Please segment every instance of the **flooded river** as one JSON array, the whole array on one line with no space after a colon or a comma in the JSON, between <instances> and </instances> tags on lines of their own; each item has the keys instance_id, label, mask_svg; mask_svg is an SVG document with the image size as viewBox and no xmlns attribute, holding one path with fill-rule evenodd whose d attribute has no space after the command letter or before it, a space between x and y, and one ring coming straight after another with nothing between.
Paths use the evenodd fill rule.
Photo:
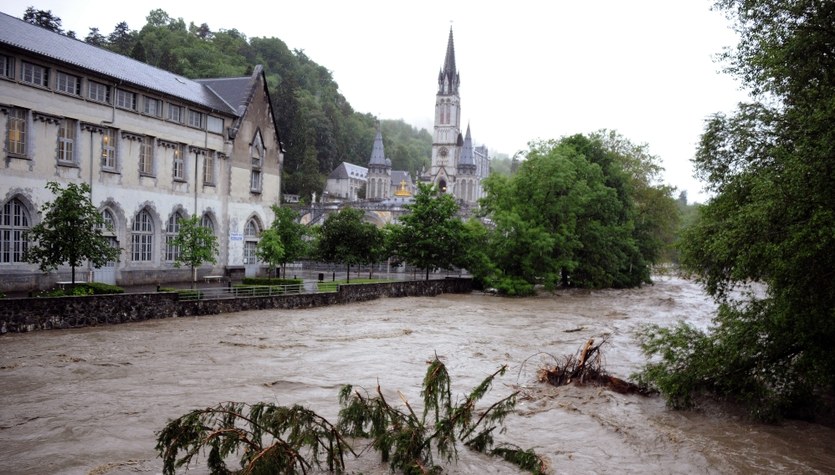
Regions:
<instances>
[{"instance_id":1,"label":"flooded river","mask_svg":"<svg viewBox=\"0 0 835 475\"><path fill-rule=\"evenodd\" d=\"M224 401L268 401L283 405L302 404L336 422L339 386L347 383L372 389L379 383L387 394L401 393L417 404L427 361L437 354L448 367L455 393L462 395L504 363L510 368L487 397L503 397L518 387L524 394L499 441L529 448L546 457L554 473L835 473L835 430L797 421L775 426L755 424L716 408L692 413L669 411L661 398L622 395L591 387L545 387L536 382L536 369L557 357L575 352L589 338L609 337L604 352L606 370L625 379L644 363L635 339L636 329L648 322L667 324L683 318L706 326L714 306L695 284L672 277L658 277L655 285L636 290L570 291L520 300L475 294L417 298L383 299L367 303L299 310L266 310L206 317L191 317L103 327L0 336L0 474L104 474L161 473L161 464L154 451L155 434L170 418ZM459 464L448 467L448 474L520 474L509 464L461 449ZM386 474L371 451L351 463L349 473ZM202 464L190 473L205 473Z\"/></svg>"}]
</instances>

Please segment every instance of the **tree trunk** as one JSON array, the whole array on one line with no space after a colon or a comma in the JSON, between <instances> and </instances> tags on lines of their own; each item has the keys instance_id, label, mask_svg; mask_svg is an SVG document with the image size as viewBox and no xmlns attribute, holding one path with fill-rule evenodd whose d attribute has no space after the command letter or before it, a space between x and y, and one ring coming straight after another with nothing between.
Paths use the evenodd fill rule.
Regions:
<instances>
[{"instance_id":1,"label":"tree trunk","mask_svg":"<svg viewBox=\"0 0 835 475\"><path fill-rule=\"evenodd\" d=\"M346 283L350 283L350 271L351 265L349 264L347 264L346 281Z\"/></svg>"},{"instance_id":2,"label":"tree trunk","mask_svg":"<svg viewBox=\"0 0 835 475\"><path fill-rule=\"evenodd\" d=\"M427 266L426 271L426 279L428 282L429 278L429 269Z\"/></svg>"},{"instance_id":3,"label":"tree trunk","mask_svg":"<svg viewBox=\"0 0 835 475\"><path fill-rule=\"evenodd\" d=\"M191 268L192 278L192 284L191 286L192 290L196 289L197 275L197 269L192 264Z\"/></svg>"}]
</instances>

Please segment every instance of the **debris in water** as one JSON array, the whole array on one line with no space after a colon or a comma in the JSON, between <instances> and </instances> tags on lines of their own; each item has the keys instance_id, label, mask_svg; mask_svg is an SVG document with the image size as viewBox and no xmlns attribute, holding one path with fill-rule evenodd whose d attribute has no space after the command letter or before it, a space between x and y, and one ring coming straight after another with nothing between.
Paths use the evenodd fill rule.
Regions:
<instances>
[{"instance_id":1,"label":"debris in water","mask_svg":"<svg viewBox=\"0 0 835 475\"><path fill-rule=\"evenodd\" d=\"M537 374L539 382L546 382L555 386L561 386L573 383L577 385L592 384L605 387L622 394L631 394L635 393L647 396L653 393L653 391L616 377L607 374L602 366L602 356L600 348L607 341L605 337L596 346L594 339L590 338L576 355L567 355L554 366L540 368Z\"/></svg>"}]
</instances>

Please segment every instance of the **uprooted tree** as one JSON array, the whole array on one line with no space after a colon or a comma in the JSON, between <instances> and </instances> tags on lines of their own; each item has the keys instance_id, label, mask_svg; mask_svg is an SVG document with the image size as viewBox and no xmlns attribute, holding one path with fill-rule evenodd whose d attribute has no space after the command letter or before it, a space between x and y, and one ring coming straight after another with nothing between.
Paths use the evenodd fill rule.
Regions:
<instances>
[{"instance_id":1,"label":"uprooted tree","mask_svg":"<svg viewBox=\"0 0 835 475\"><path fill-rule=\"evenodd\" d=\"M169 422L157 435L156 449L164 464L163 473L171 475L180 467L187 466L202 452L207 452L206 463L212 473L231 473L226 463L236 455L243 473L265 473L304 474L314 467L332 472L343 472L346 454L357 455L345 437L370 439L370 445L392 469L408 475L440 472L443 468L432 459L436 453L447 462L457 461L457 442L473 450L501 457L534 474L544 473L547 464L532 450L526 450L507 444L494 445L494 433L503 431L504 419L515 410L517 391L484 408L477 407L477 403L488 393L495 378L505 373L505 365L486 378L459 403L452 403L450 378L445 366L436 356L429 366L423 382L423 410L420 417L402 394L403 410L389 404L378 385L374 396L347 384L341 389L339 399L342 407L336 427L312 411L297 405L288 408L267 403L249 404L232 402L194 411Z\"/></svg>"}]
</instances>

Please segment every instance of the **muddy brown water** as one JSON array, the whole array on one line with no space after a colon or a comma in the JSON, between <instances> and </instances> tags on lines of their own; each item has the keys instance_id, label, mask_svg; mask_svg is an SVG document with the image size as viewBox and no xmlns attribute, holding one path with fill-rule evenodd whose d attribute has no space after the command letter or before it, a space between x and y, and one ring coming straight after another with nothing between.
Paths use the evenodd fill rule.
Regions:
<instances>
[{"instance_id":1,"label":"muddy brown water","mask_svg":"<svg viewBox=\"0 0 835 475\"><path fill-rule=\"evenodd\" d=\"M304 405L336 422L339 388L346 383L373 389L378 384L396 400L398 391L417 404L427 360L438 354L449 368L455 394L462 395L504 363L510 367L486 399L503 397L518 387L524 394L499 441L534 449L548 460L552 473L835 473L835 429L793 420L776 426L756 424L718 408L689 412L669 411L661 398L622 395L591 387L546 387L536 382L535 371L554 357L574 353L589 338L608 338L604 351L606 370L626 379L645 362L634 336L643 323L670 324L681 318L706 327L714 306L697 285L677 277L658 277L655 285L633 290L571 291L518 300L477 294L377 300L369 303L299 310L265 310L206 317L171 319L104 327L0 336L0 474L104 474L161 473L161 464L154 451L155 434L170 419L194 409L229 400ZM447 467L447 474L521 474L507 463L461 449L458 463ZM370 451L349 463L349 473L384 474L388 471ZM206 473L201 464L189 473Z\"/></svg>"}]
</instances>

